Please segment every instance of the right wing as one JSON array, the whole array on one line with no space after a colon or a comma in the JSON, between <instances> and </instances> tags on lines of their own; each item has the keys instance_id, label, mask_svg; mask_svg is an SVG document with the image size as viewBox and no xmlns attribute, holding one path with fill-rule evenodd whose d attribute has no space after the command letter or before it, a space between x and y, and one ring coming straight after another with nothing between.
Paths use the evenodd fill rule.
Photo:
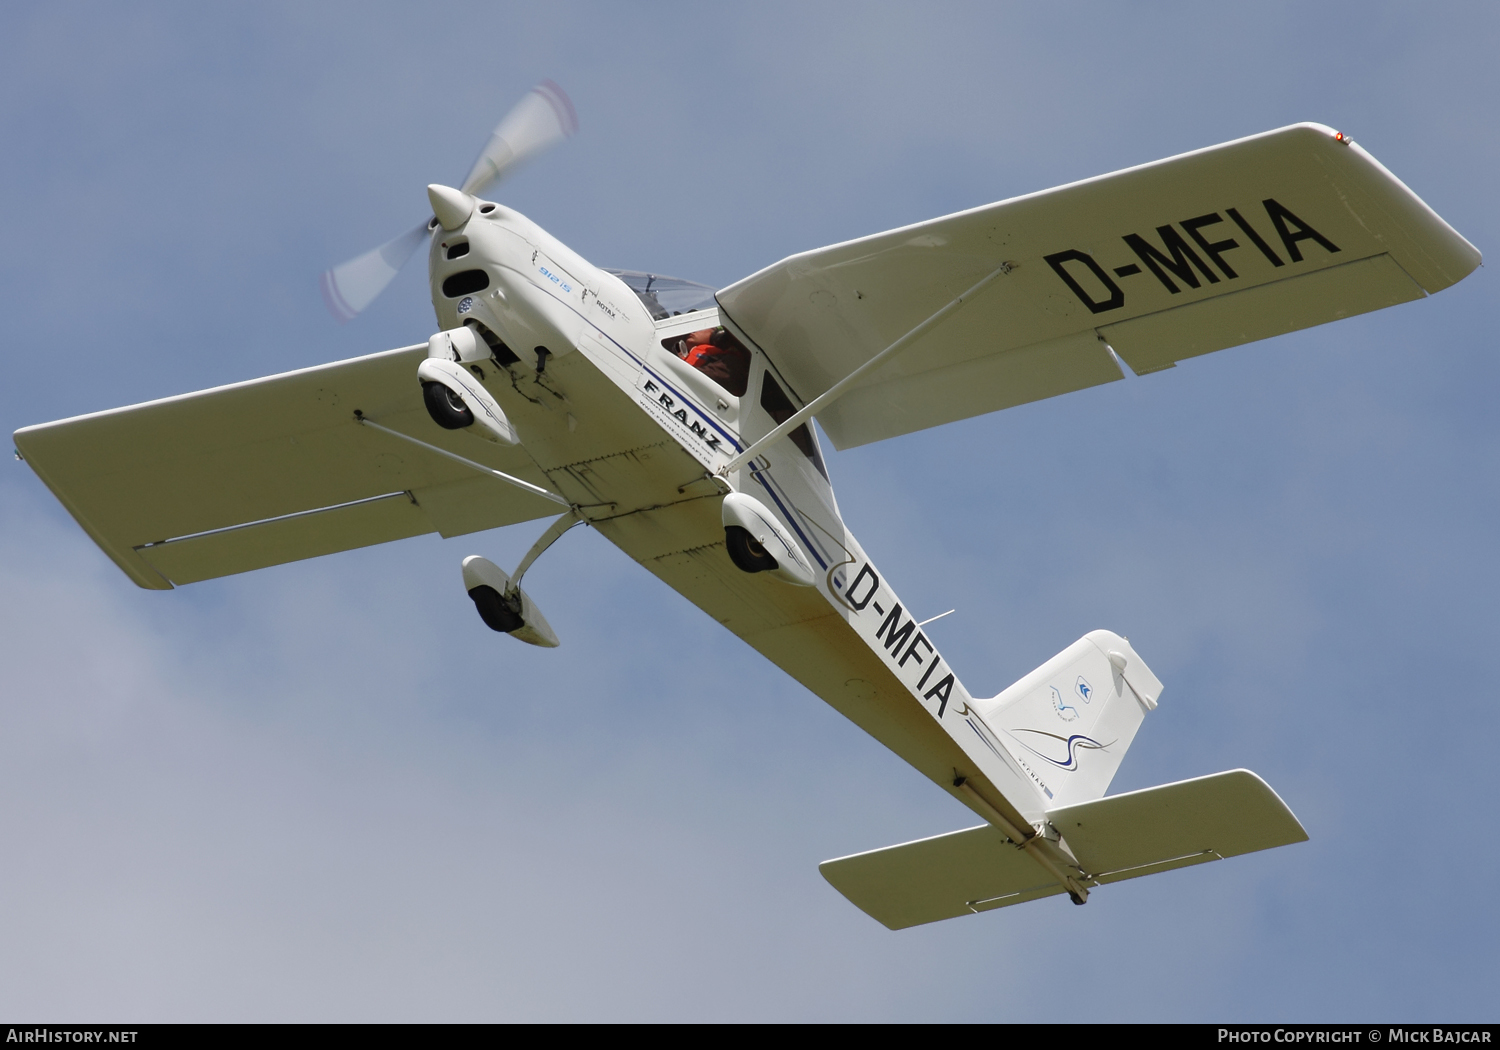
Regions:
<instances>
[{"instance_id":1,"label":"right wing","mask_svg":"<svg viewBox=\"0 0 1500 1050\"><path fill-rule=\"evenodd\" d=\"M817 414L825 432L842 449L1122 378L1106 344L1140 374L1171 367L1178 360L1423 297L1459 281L1480 263L1479 252L1365 151L1322 125L1302 124L790 257L718 292L722 315L767 354L805 405L993 273L987 285Z\"/></svg>"},{"instance_id":2,"label":"right wing","mask_svg":"<svg viewBox=\"0 0 1500 1050\"><path fill-rule=\"evenodd\" d=\"M14 433L16 449L97 544L142 588L160 589L435 531L450 537L557 513L557 505L429 451L355 423L355 409L371 420L545 488L550 483L521 447L504 447L435 426L426 413L415 371L428 352L424 344L170 398L25 428Z\"/></svg>"}]
</instances>

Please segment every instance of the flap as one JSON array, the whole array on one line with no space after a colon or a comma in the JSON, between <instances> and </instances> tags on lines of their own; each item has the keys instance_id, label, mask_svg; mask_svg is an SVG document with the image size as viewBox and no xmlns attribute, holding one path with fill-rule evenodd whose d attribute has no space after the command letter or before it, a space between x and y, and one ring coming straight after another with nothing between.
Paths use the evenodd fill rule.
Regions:
<instances>
[{"instance_id":1,"label":"flap","mask_svg":"<svg viewBox=\"0 0 1500 1050\"><path fill-rule=\"evenodd\" d=\"M1082 865L1097 881L1106 883L1145 874L1182 862L1227 857L1307 840L1305 829L1278 795L1256 774L1243 768L1050 810L1047 816Z\"/></svg>"},{"instance_id":2,"label":"flap","mask_svg":"<svg viewBox=\"0 0 1500 1050\"><path fill-rule=\"evenodd\" d=\"M1368 153L1322 125L1302 124L788 258L719 292L722 314L770 356L804 404L917 326L989 273L1004 272L818 416L829 436L840 449L1120 378L1104 339L1139 373L1168 367L1178 359L1419 297L1459 281L1480 263L1479 253ZM1300 279L1335 266L1345 269L1321 284Z\"/></svg>"},{"instance_id":3,"label":"flap","mask_svg":"<svg viewBox=\"0 0 1500 1050\"><path fill-rule=\"evenodd\" d=\"M450 535L556 514L555 504L394 437L356 424L354 412L477 462L545 487L549 482L522 448L508 448L435 426L424 409L415 370L426 354L426 344L23 429L14 434L18 451L97 543L141 586L156 589L437 530Z\"/></svg>"}]
</instances>

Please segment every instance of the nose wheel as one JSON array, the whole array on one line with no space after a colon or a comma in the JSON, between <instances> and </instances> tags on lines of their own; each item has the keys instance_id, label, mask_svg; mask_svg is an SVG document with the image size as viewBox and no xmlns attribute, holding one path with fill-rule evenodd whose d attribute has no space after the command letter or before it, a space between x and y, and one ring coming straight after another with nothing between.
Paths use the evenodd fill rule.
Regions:
<instances>
[{"instance_id":1,"label":"nose wheel","mask_svg":"<svg viewBox=\"0 0 1500 1050\"><path fill-rule=\"evenodd\" d=\"M432 382L424 382L422 386L425 406L432 420L444 429L457 430L471 425L475 422L473 414L458 395L442 383Z\"/></svg>"}]
</instances>

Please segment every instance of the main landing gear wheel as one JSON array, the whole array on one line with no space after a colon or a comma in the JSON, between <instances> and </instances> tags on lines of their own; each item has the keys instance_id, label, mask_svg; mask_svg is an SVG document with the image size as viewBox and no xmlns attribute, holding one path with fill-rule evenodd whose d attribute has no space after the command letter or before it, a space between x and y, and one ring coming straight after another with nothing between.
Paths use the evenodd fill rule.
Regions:
<instances>
[{"instance_id":1,"label":"main landing gear wheel","mask_svg":"<svg viewBox=\"0 0 1500 1050\"><path fill-rule=\"evenodd\" d=\"M424 403L430 416L439 426L449 430L461 429L474 424L474 416L459 396L442 383L432 382L423 382Z\"/></svg>"},{"instance_id":2,"label":"main landing gear wheel","mask_svg":"<svg viewBox=\"0 0 1500 1050\"><path fill-rule=\"evenodd\" d=\"M778 561L742 526L728 525L726 529L726 545L730 558L738 568L747 573L754 573L771 570L778 568Z\"/></svg>"},{"instance_id":3,"label":"main landing gear wheel","mask_svg":"<svg viewBox=\"0 0 1500 1050\"><path fill-rule=\"evenodd\" d=\"M518 610L511 605L496 589L487 585L480 585L468 591L481 618L488 627L497 632L510 633L522 627L524 622Z\"/></svg>"}]
</instances>

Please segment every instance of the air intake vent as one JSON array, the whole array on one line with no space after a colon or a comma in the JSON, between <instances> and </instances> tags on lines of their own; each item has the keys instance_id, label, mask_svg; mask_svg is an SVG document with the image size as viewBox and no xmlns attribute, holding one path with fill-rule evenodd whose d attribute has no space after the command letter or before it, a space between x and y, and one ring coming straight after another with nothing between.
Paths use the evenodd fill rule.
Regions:
<instances>
[{"instance_id":1,"label":"air intake vent","mask_svg":"<svg viewBox=\"0 0 1500 1050\"><path fill-rule=\"evenodd\" d=\"M443 283L442 290L445 297L454 298L480 291L488 287L490 282L488 274L482 270L475 269L461 272L448 277Z\"/></svg>"}]
</instances>

